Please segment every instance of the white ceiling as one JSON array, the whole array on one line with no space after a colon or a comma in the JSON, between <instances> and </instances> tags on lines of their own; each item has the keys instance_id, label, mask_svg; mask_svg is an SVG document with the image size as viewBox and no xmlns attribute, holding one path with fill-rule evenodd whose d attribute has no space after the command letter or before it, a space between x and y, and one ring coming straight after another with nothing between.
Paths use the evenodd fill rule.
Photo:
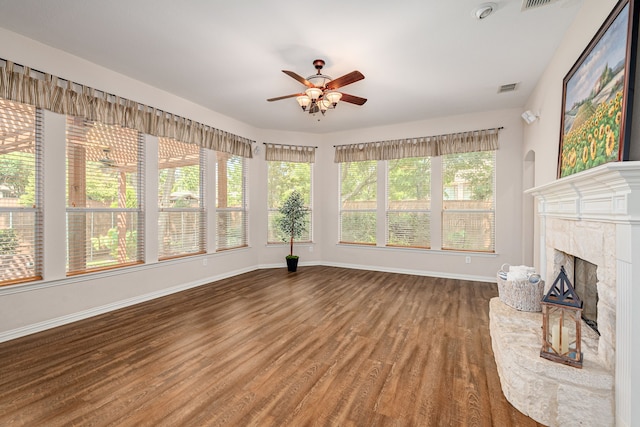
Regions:
<instances>
[{"instance_id":1,"label":"white ceiling","mask_svg":"<svg viewBox=\"0 0 640 427\"><path fill-rule=\"evenodd\" d=\"M521 0L494 0L498 10L480 22L472 13L485 0L402 0L391 3L368 0L330 0L311 2L288 0L253 1L229 0L0 0L0 26L170 92L258 128L321 133L398 123L474 112L523 106L584 0L560 0L545 6L521 12ZM341 88L344 92L369 99L363 106L341 103L320 121L301 112L294 98L266 103L267 98L300 92L305 87L280 71L291 70L304 77L315 73L312 63L317 58L326 60L324 73L336 78L354 70L362 72L366 79ZM518 83L517 91L498 94L499 85Z\"/></svg>"}]
</instances>

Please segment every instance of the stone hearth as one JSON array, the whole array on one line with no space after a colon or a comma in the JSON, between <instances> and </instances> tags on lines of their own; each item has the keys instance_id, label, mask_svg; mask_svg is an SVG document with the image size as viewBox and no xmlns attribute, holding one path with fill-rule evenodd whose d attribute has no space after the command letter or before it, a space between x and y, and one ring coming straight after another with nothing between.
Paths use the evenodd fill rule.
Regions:
<instances>
[{"instance_id":1,"label":"stone hearth","mask_svg":"<svg viewBox=\"0 0 640 427\"><path fill-rule=\"evenodd\" d=\"M584 369L572 368L540 358L541 334L541 313L523 313L505 306L497 299L491 302L491 336L502 386L506 397L514 406L538 421L550 425L607 425L630 426L632 421L640 419L640 406L632 404L640 401L640 371L636 369L640 352L640 309L640 292L632 292L633 284L640 284L640 162L617 162L603 165L526 191L536 197L538 211L539 255L536 266L549 287L553 282L558 268L557 255L559 251L576 256L596 265L598 274L598 325L600 337L583 323ZM563 408L575 411L570 418Z\"/></svg>"},{"instance_id":2,"label":"stone hearth","mask_svg":"<svg viewBox=\"0 0 640 427\"><path fill-rule=\"evenodd\" d=\"M506 305L497 298L490 300L490 327L494 354L503 391L508 401L522 412L539 422L551 426L566 426L575 425L604 427L613 425L614 391L614 373L597 357L597 334L583 325L582 349L584 358L582 370L540 358L542 338L541 333L542 317L541 313L519 311Z\"/></svg>"}]
</instances>

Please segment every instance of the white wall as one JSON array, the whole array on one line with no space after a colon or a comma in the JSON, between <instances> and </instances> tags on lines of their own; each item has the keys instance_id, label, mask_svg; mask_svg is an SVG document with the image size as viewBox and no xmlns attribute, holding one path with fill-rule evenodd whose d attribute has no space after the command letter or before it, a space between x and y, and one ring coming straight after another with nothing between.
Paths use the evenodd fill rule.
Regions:
<instances>
[{"instance_id":1,"label":"white wall","mask_svg":"<svg viewBox=\"0 0 640 427\"><path fill-rule=\"evenodd\" d=\"M253 140L257 139L257 130L252 127L194 103L134 79L125 76L65 52L48 46L4 29L0 27L0 57L7 59L19 64L29 66L33 69L45 72L110 93L167 111Z\"/></svg>"},{"instance_id":2,"label":"white wall","mask_svg":"<svg viewBox=\"0 0 640 427\"><path fill-rule=\"evenodd\" d=\"M415 274L493 281L497 271L503 263L520 264L522 260L522 246L520 240L522 212L522 179L520 159L522 155L522 124L520 108L494 111L344 132L326 135L320 162L324 172L323 177L324 184L320 198L324 202L323 216L326 233L322 246L324 264L398 272L409 272ZM489 128L504 127L499 134L499 149L496 156L496 189L497 193L496 212L496 254L484 254L431 250L404 249L336 244L338 240L338 221L339 201L338 166L333 161L333 145L380 141L392 139L436 135ZM441 177L435 172L432 176L432 192L440 192ZM440 212L434 205L430 221L437 223L432 230L439 230ZM432 243L440 241L439 233L432 233ZM440 162L437 157L431 160L435 171ZM471 256L471 264L465 262L466 256Z\"/></svg>"},{"instance_id":3,"label":"white wall","mask_svg":"<svg viewBox=\"0 0 640 427\"><path fill-rule=\"evenodd\" d=\"M559 147L560 127L562 104L563 79L587 46L617 2L617 0L585 0L585 3L579 12L574 22L567 31L557 50L525 105L523 110L529 110L540 114L540 118L531 125L525 126L524 133L524 154L531 150L535 151L536 166L535 172L536 186L550 182L556 179Z\"/></svg>"},{"instance_id":4,"label":"white wall","mask_svg":"<svg viewBox=\"0 0 640 427\"><path fill-rule=\"evenodd\" d=\"M291 132L282 132L271 130L262 130L258 144L260 151L252 161L252 176L250 182L251 191L254 196L252 200L253 205L250 209L259 211L258 218L252 218L255 222L250 226L254 232L251 237L254 247L259 249L259 263L261 267L275 267L282 266L285 257L289 252L288 245L266 245L267 229L267 166L264 153L264 143L313 146L318 147L316 151L319 156L325 149L320 147L322 140L322 135ZM323 217L316 208L321 207L323 203L318 188L323 186L325 170L317 162L313 167L312 185L314 186L312 203L313 217L313 244L295 244L293 253L300 256L300 265L320 264L322 258L322 253L318 244L324 237Z\"/></svg>"},{"instance_id":5,"label":"white wall","mask_svg":"<svg viewBox=\"0 0 640 427\"><path fill-rule=\"evenodd\" d=\"M574 23L570 26L530 97L527 101L524 108L540 114L540 118L531 125L524 127L523 153L535 152L535 186L539 186L555 180L557 175L560 129L561 124L563 79L582 53L617 3L617 0L586 0L576 18ZM640 92L636 89L632 136L631 140L632 150L632 159L640 160L640 152ZM522 225L526 229L534 229L534 265L540 270L541 264L539 257L540 247L540 235L536 218L532 215L526 215ZM640 87L640 72L636 71L636 88Z\"/></svg>"},{"instance_id":6,"label":"white wall","mask_svg":"<svg viewBox=\"0 0 640 427\"><path fill-rule=\"evenodd\" d=\"M325 264L492 281L498 268L504 262L515 264L521 262L521 191L522 123L519 117L521 110L503 110L325 135L293 133L257 129L166 92L8 31L0 28L0 57L43 71L169 111L257 141L261 152L248 162L249 248L161 262L155 260L156 247L149 241L147 263L141 266L66 278L64 272L64 255L59 243L64 241L64 200L58 196L64 193L64 118L54 113L45 113L46 215L44 281L0 288L0 341L6 340L131 304L258 268L283 266L288 249L285 245L266 245L267 226L266 173L263 142L317 146L317 160L314 166L314 243L296 246L296 253L301 255L301 265ZM465 254L399 249L348 247L338 244L338 197L337 166L333 161L333 145L430 135L496 127L504 126L499 138L500 148L497 155L497 255L471 255L472 263L464 263ZM156 178L154 168L147 168L147 181L154 182ZM148 215L150 234L154 234L153 215ZM154 138L148 137L148 151L153 152Z\"/></svg>"},{"instance_id":7,"label":"white wall","mask_svg":"<svg viewBox=\"0 0 640 427\"><path fill-rule=\"evenodd\" d=\"M563 79L616 5L618 0L586 0L571 27L567 31L556 52L524 108L540 113L540 119L524 129L524 153L535 151L535 185L539 186L556 180L562 104ZM637 335L629 334L624 344L616 346L617 364L621 360L629 360L627 365L623 364L618 366L631 366L631 376L616 384L616 425L623 426L639 425L640 408L633 404L639 402L640 390L637 380L640 376L640 370L634 368L638 366L637 360L638 349L637 340L629 339ZM640 70L636 70L635 84L636 90L632 120L631 151L631 160L640 160L640 92ZM540 240L540 225L534 220L529 219L524 222L524 228L534 228L534 264L539 270L544 260L540 260L540 247L544 247L544 242ZM618 273L631 277L633 271L638 268L636 260L629 259L628 264L618 262ZM624 325L619 322L617 329ZM630 237L626 233L624 241ZM624 389L626 383L628 388Z\"/></svg>"},{"instance_id":8,"label":"white wall","mask_svg":"<svg viewBox=\"0 0 640 427\"><path fill-rule=\"evenodd\" d=\"M42 282L0 287L0 342L5 340L130 304L254 269L259 265L259 254L255 247L261 230L253 230L249 248L161 262L148 257L146 265L65 278L64 240L65 219L64 200L64 154L65 150L64 117L45 111L45 246L44 278ZM258 130L161 90L0 28L0 57L140 102L252 139L257 139ZM265 214L258 209L251 209L259 193L249 190L249 222L259 224ZM249 161L249 182L259 182L260 178L253 166L259 162ZM152 168L147 168L146 179L151 184L157 181L157 172ZM157 235L157 227L151 222L147 227L148 235ZM148 138L147 149L153 151L153 138ZM153 241L148 239L152 250L146 256L153 255Z\"/></svg>"}]
</instances>

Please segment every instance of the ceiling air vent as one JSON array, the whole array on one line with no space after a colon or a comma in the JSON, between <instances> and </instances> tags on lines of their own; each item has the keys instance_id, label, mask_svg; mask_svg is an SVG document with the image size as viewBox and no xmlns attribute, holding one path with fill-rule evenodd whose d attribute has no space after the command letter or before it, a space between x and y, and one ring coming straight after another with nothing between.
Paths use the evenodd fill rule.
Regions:
<instances>
[{"instance_id":1,"label":"ceiling air vent","mask_svg":"<svg viewBox=\"0 0 640 427\"><path fill-rule=\"evenodd\" d=\"M551 4L556 2L560 0L522 0L521 12L522 11L524 11L543 6Z\"/></svg>"},{"instance_id":2,"label":"ceiling air vent","mask_svg":"<svg viewBox=\"0 0 640 427\"><path fill-rule=\"evenodd\" d=\"M507 84L503 85L498 88L498 93L502 93L514 91L517 87L517 83L510 83L512 84Z\"/></svg>"}]
</instances>

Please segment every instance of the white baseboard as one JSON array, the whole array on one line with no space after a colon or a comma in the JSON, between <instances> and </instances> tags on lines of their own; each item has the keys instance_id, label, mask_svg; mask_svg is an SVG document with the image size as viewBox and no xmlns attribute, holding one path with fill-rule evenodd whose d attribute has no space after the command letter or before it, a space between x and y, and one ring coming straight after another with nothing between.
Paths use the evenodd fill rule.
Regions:
<instances>
[{"instance_id":1,"label":"white baseboard","mask_svg":"<svg viewBox=\"0 0 640 427\"><path fill-rule=\"evenodd\" d=\"M434 277L441 278L483 282L496 283L496 276L490 276L492 277L470 275L447 273L432 271L417 270L390 268L368 265L349 264L343 263L313 261L311 262L300 262L298 265L302 267L307 266L327 266L351 269L376 271L392 273ZM257 267L258 269L281 268L286 268L285 263L276 263L274 264L262 264Z\"/></svg>"},{"instance_id":2,"label":"white baseboard","mask_svg":"<svg viewBox=\"0 0 640 427\"><path fill-rule=\"evenodd\" d=\"M285 263L275 263L273 264L262 264L255 267L247 268L229 272L219 275L183 284L169 288L86 310L18 328L0 333L0 342L4 342L88 318L137 304L224 279L259 269L286 268ZM379 267L375 266L325 262L301 262L300 267L319 265L344 268L424 276L472 281L496 283L496 277L475 276L418 270L413 270Z\"/></svg>"},{"instance_id":3,"label":"white baseboard","mask_svg":"<svg viewBox=\"0 0 640 427\"><path fill-rule=\"evenodd\" d=\"M328 262L324 262L317 265L321 265L362 270L367 270L384 272L433 277L439 278L454 279L468 281L472 281L496 283L496 277L491 277L470 275L438 272L434 271L416 270L392 268L367 265L362 265Z\"/></svg>"},{"instance_id":4,"label":"white baseboard","mask_svg":"<svg viewBox=\"0 0 640 427\"><path fill-rule=\"evenodd\" d=\"M207 284L255 270L256 268L252 267L234 271L211 277L183 284L157 291L97 307L29 325L0 333L0 343L18 338L60 326L89 318L98 315L162 297L189 289Z\"/></svg>"},{"instance_id":5,"label":"white baseboard","mask_svg":"<svg viewBox=\"0 0 640 427\"><path fill-rule=\"evenodd\" d=\"M255 269L277 269L279 268L284 269L288 268L285 262L277 262L279 263L262 264L258 265ZM306 262L299 262L298 265L299 267L310 266L314 266L325 265L315 261L308 261Z\"/></svg>"}]
</instances>

